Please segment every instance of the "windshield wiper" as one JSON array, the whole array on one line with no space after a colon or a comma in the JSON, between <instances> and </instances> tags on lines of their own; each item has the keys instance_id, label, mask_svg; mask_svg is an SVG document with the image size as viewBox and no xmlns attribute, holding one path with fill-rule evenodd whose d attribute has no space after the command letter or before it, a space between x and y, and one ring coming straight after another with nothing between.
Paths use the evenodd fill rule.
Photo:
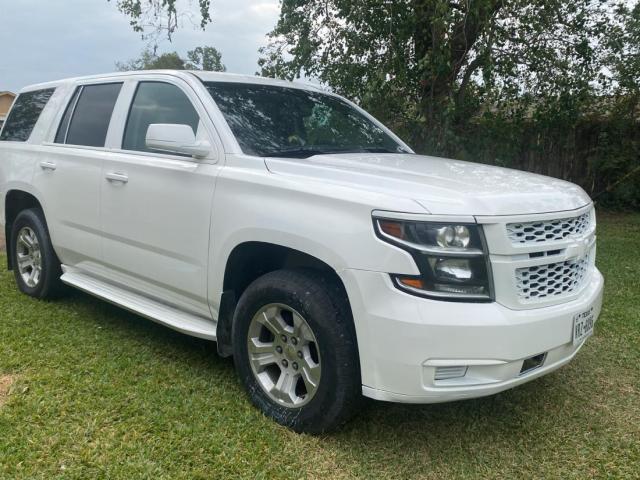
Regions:
<instances>
[{"instance_id":1,"label":"windshield wiper","mask_svg":"<svg viewBox=\"0 0 640 480\"><path fill-rule=\"evenodd\" d=\"M399 147L395 149L391 149L384 147L364 147L359 149L359 151L363 152L372 153L409 153L403 149L404 148Z\"/></svg>"},{"instance_id":2,"label":"windshield wiper","mask_svg":"<svg viewBox=\"0 0 640 480\"><path fill-rule=\"evenodd\" d=\"M333 148L325 148L318 146L310 146L306 147L301 147L287 148L280 150L265 152L262 156L269 157L300 158L308 158L315 155L349 153L408 153L403 149L399 148L395 150L383 147L355 147Z\"/></svg>"},{"instance_id":3,"label":"windshield wiper","mask_svg":"<svg viewBox=\"0 0 640 480\"><path fill-rule=\"evenodd\" d=\"M262 156L269 157L298 158L307 158L316 155L335 153L338 153L334 150L324 149L316 147L297 147L295 148L289 148L285 149L266 152Z\"/></svg>"}]
</instances>

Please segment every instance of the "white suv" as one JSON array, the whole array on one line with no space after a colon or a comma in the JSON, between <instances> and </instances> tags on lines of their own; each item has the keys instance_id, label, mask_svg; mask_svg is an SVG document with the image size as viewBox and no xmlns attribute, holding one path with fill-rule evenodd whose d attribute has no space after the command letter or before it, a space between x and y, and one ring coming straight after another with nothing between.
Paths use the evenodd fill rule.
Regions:
<instances>
[{"instance_id":1,"label":"white suv","mask_svg":"<svg viewBox=\"0 0 640 480\"><path fill-rule=\"evenodd\" d=\"M601 308L603 279L595 266L595 216L591 199L574 184L520 171L418 155L378 121L347 100L310 86L262 78L215 73L158 71L115 74L65 80L23 88L0 134L0 198L8 248L8 263L22 292L37 298L55 297L65 283L187 334L216 341L221 356L233 355L240 378L253 402L273 419L298 431L322 432L343 422L357 410L362 395L384 401L424 403L449 401L493 394L546 374L571 361L590 334Z\"/></svg>"}]
</instances>

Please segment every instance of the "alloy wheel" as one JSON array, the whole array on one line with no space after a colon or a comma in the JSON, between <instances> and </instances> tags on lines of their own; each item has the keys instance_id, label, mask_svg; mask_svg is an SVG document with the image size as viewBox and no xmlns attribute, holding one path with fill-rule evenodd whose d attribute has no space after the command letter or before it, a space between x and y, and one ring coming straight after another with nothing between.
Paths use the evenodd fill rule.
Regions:
<instances>
[{"instance_id":1,"label":"alloy wheel","mask_svg":"<svg viewBox=\"0 0 640 480\"><path fill-rule=\"evenodd\" d=\"M281 405L291 408L303 406L311 400L319 387L321 375L321 363L318 343L310 326L303 316L293 309L283 304L270 304L263 307L254 315L249 326L247 342L249 360L253 374L261 387L270 399Z\"/></svg>"},{"instance_id":2,"label":"alloy wheel","mask_svg":"<svg viewBox=\"0 0 640 480\"><path fill-rule=\"evenodd\" d=\"M42 276L42 254L37 236L33 230L29 227L23 227L19 232L17 236L16 251L17 267L23 281L29 288L35 288L39 283Z\"/></svg>"}]
</instances>

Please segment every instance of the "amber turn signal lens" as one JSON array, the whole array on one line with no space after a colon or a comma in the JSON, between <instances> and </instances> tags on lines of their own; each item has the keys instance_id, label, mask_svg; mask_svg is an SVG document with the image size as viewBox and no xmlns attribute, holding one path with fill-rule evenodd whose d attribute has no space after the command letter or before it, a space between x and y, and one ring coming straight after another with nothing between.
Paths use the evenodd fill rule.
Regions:
<instances>
[{"instance_id":1,"label":"amber turn signal lens","mask_svg":"<svg viewBox=\"0 0 640 480\"><path fill-rule=\"evenodd\" d=\"M403 223L386 220L380 220L379 224L381 231L393 237L400 239L404 239L404 234Z\"/></svg>"},{"instance_id":2,"label":"amber turn signal lens","mask_svg":"<svg viewBox=\"0 0 640 480\"><path fill-rule=\"evenodd\" d=\"M405 286L420 289L424 289L424 283L422 279L412 278L400 278L399 280L401 284Z\"/></svg>"}]
</instances>

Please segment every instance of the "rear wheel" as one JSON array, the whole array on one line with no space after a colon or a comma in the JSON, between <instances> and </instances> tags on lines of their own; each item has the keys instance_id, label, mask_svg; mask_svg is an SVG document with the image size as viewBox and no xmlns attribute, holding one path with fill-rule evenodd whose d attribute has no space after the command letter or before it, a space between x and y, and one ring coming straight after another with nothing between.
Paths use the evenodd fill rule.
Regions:
<instances>
[{"instance_id":1,"label":"rear wheel","mask_svg":"<svg viewBox=\"0 0 640 480\"><path fill-rule=\"evenodd\" d=\"M14 276L19 289L24 293L35 298L46 299L57 297L64 289L60 277L62 273L60 263L52 247L44 216L39 209L28 209L19 213L12 226L11 233L11 246L10 251L12 256Z\"/></svg>"},{"instance_id":2,"label":"rear wheel","mask_svg":"<svg viewBox=\"0 0 640 480\"><path fill-rule=\"evenodd\" d=\"M235 315L233 331L234 361L241 379L253 403L267 415L279 423L299 432L319 433L335 428L350 418L355 412L361 398L361 384L356 340L349 308L343 293L331 280L319 272L291 270L282 270L267 274L253 282L241 296Z\"/></svg>"}]
</instances>

